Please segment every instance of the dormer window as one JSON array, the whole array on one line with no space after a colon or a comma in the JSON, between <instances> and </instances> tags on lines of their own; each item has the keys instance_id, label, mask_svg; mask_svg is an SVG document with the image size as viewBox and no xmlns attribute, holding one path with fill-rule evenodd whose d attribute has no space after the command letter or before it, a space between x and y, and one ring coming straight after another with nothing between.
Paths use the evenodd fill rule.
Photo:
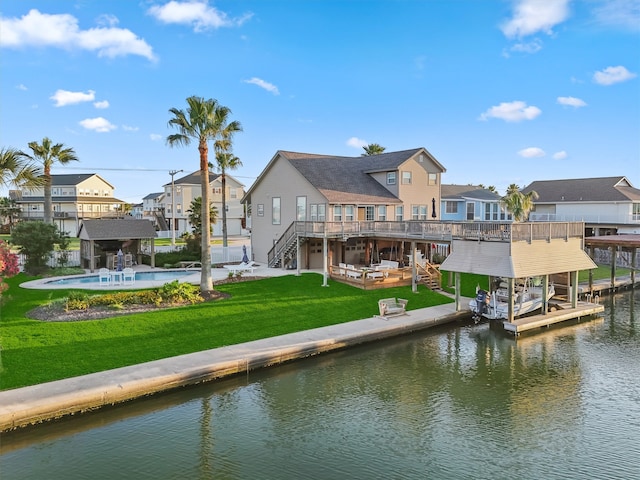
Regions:
<instances>
[{"instance_id":1,"label":"dormer window","mask_svg":"<svg viewBox=\"0 0 640 480\"><path fill-rule=\"evenodd\" d=\"M387 185L395 185L396 183L396 172L387 172Z\"/></svg>"}]
</instances>

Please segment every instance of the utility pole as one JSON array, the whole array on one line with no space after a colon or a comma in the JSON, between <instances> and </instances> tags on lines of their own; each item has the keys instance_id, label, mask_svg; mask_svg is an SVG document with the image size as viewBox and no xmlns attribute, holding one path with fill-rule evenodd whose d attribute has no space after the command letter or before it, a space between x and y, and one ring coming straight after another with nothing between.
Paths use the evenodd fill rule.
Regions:
<instances>
[{"instance_id":1,"label":"utility pole","mask_svg":"<svg viewBox=\"0 0 640 480\"><path fill-rule=\"evenodd\" d=\"M171 246L174 247L175 245L175 191L174 176L178 173L184 170L170 170L169 173L171 176L171 191L172 205L171 214L172 212L171 219L171 225L170 223L172 237L171 238Z\"/></svg>"}]
</instances>

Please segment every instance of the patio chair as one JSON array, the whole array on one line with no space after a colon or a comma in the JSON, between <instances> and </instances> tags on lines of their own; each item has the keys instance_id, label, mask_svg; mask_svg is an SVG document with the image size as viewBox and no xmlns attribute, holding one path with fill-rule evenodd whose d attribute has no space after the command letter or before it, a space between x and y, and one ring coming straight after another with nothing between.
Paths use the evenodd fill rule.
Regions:
<instances>
[{"instance_id":1,"label":"patio chair","mask_svg":"<svg viewBox=\"0 0 640 480\"><path fill-rule=\"evenodd\" d=\"M124 255L124 268L132 267L133 265L133 257L131 253L128 253Z\"/></svg>"},{"instance_id":2,"label":"patio chair","mask_svg":"<svg viewBox=\"0 0 640 480\"><path fill-rule=\"evenodd\" d=\"M135 273L133 269L129 267L123 269L122 278L123 284L126 285L133 285L135 282Z\"/></svg>"},{"instance_id":3,"label":"patio chair","mask_svg":"<svg viewBox=\"0 0 640 480\"><path fill-rule=\"evenodd\" d=\"M111 281L111 277L109 269L105 268L100 268L99 271L99 284L102 285L110 285Z\"/></svg>"},{"instance_id":4,"label":"patio chair","mask_svg":"<svg viewBox=\"0 0 640 480\"><path fill-rule=\"evenodd\" d=\"M345 276L346 272L346 264L342 262L339 263L339 268L338 272L340 276Z\"/></svg>"}]
</instances>

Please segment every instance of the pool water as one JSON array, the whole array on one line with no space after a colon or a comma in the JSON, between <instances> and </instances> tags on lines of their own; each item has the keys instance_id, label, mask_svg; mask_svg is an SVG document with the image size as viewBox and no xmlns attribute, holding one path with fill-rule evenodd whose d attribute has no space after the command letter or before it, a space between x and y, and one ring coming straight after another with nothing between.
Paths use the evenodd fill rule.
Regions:
<instances>
[{"instance_id":1,"label":"pool water","mask_svg":"<svg viewBox=\"0 0 640 480\"><path fill-rule=\"evenodd\" d=\"M135 277L136 281L171 281L188 275L192 275L195 271L173 270L167 271L136 272ZM49 285L67 285L88 284L99 283L99 275L90 275L88 276L75 277L52 280L44 282Z\"/></svg>"}]
</instances>

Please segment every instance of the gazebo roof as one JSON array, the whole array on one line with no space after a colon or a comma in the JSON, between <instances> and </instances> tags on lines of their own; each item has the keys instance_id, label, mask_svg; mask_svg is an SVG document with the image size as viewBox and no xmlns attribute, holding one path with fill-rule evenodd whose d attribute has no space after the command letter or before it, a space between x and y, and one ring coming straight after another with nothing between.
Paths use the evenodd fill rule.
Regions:
<instances>
[{"instance_id":1,"label":"gazebo roof","mask_svg":"<svg viewBox=\"0 0 640 480\"><path fill-rule=\"evenodd\" d=\"M83 221L77 235L82 240L118 240L145 239L156 238L156 233L153 223L149 220L129 219L88 219Z\"/></svg>"}]
</instances>

